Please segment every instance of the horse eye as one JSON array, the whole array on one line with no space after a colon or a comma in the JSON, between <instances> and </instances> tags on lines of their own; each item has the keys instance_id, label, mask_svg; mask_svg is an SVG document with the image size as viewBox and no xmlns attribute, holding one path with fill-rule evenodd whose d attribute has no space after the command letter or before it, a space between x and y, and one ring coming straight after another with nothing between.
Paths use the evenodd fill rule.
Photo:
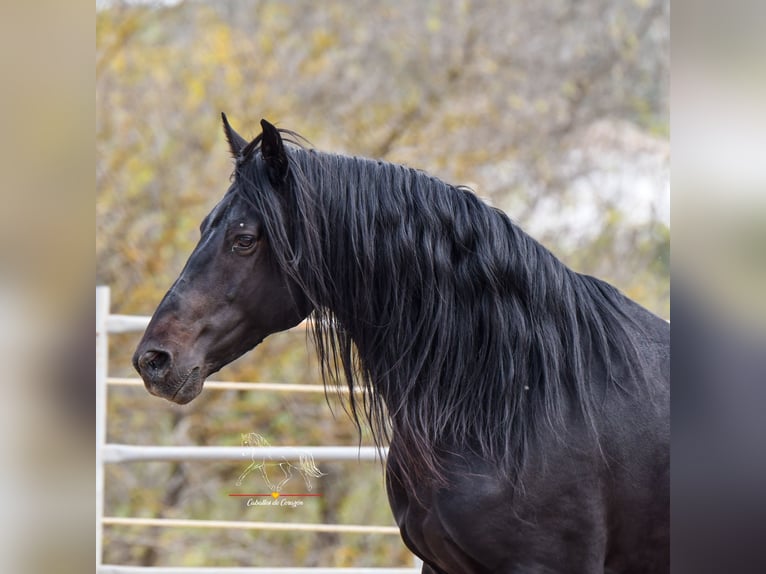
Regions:
<instances>
[{"instance_id":1,"label":"horse eye","mask_svg":"<svg viewBox=\"0 0 766 574\"><path fill-rule=\"evenodd\" d=\"M236 238L232 247L232 251L242 251L246 250L250 248L254 245L255 241L255 237L251 235L240 235L236 237Z\"/></svg>"}]
</instances>

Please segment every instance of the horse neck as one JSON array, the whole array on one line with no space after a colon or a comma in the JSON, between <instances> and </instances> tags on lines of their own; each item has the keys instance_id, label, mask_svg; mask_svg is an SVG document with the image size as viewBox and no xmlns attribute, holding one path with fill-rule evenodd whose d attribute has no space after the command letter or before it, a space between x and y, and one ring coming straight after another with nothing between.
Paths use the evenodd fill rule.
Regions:
<instances>
[{"instance_id":1,"label":"horse neck","mask_svg":"<svg viewBox=\"0 0 766 574\"><path fill-rule=\"evenodd\" d=\"M625 323L622 298L608 285L572 272L498 210L486 206L471 192L450 186L407 168L348 158L327 157L326 170L309 173L310 192L315 196L299 208L312 217L303 228L304 241L298 244L304 267L299 277L317 308L316 339L324 373L334 380L343 373L351 387L361 385L372 392L359 401L349 394L353 419L366 418L379 445L387 437L389 415L399 442L405 442L405 467L426 466L431 474L440 475L435 450L454 441L472 441L471 447L510 469L539 424L559 425L570 405L576 406L591 426L597 393L589 391L588 376L597 359L604 362L608 382L611 351L630 357L637 355Z\"/></svg>"}]
</instances>

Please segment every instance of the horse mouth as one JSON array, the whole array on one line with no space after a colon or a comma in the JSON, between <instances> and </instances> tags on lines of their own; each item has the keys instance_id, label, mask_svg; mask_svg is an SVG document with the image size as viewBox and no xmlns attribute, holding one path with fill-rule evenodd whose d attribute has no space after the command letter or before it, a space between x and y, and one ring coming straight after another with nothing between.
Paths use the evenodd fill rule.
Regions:
<instances>
[{"instance_id":1,"label":"horse mouth","mask_svg":"<svg viewBox=\"0 0 766 574\"><path fill-rule=\"evenodd\" d=\"M186 375L177 389L168 400L180 405L187 404L201 393L203 385L203 380L201 376L199 367L193 367Z\"/></svg>"}]
</instances>

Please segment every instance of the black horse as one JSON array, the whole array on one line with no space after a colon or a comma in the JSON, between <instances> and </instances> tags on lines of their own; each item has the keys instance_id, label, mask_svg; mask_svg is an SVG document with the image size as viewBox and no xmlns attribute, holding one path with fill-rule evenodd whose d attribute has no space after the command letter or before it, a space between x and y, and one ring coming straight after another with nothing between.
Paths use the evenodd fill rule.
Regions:
<instances>
[{"instance_id":1,"label":"black horse","mask_svg":"<svg viewBox=\"0 0 766 574\"><path fill-rule=\"evenodd\" d=\"M669 571L669 325L602 281L570 270L500 211L487 205L468 189L455 187L407 166L305 150L296 134L261 121L262 133L249 143L233 130L223 116L224 128L236 165L230 189L201 224L201 239L180 275L158 307L135 354L134 363L150 393L183 405L199 395L206 377L260 343L268 335L294 326L309 315L325 382L344 380L351 389L362 387L370 392L350 394L349 411L357 425L366 420L379 444L390 443L386 480L390 502L405 544L424 561L423 572L644 573Z\"/></svg>"}]
</instances>

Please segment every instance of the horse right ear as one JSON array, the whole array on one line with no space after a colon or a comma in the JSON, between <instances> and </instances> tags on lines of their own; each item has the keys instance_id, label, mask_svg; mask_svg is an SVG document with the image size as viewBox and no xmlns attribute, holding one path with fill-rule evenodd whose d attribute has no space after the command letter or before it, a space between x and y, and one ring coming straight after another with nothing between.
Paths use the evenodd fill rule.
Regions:
<instances>
[{"instance_id":1,"label":"horse right ear","mask_svg":"<svg viewBox=\"0 0 766 574\"><path fill-rule=\"evenodd\" d=\"M230 125L224 112L221 113L224 132L229 145L232 156L236 159L240 157L242 151L248 143L245 139L236 132Z\"/></svg>"},{"instance_id":2,"label":"horse right ear","mask_svg":"<svg viewBox=\"0 0 766 574\"><path fill-rule=\"evenodd\" d=\"M273 183L278 184L284 180L288 171L288 161L282 138L278 129L265 119L261 119L262 134L261 139L261 154L268 168L269 175Z\"/></svg>"}]
</instances>

